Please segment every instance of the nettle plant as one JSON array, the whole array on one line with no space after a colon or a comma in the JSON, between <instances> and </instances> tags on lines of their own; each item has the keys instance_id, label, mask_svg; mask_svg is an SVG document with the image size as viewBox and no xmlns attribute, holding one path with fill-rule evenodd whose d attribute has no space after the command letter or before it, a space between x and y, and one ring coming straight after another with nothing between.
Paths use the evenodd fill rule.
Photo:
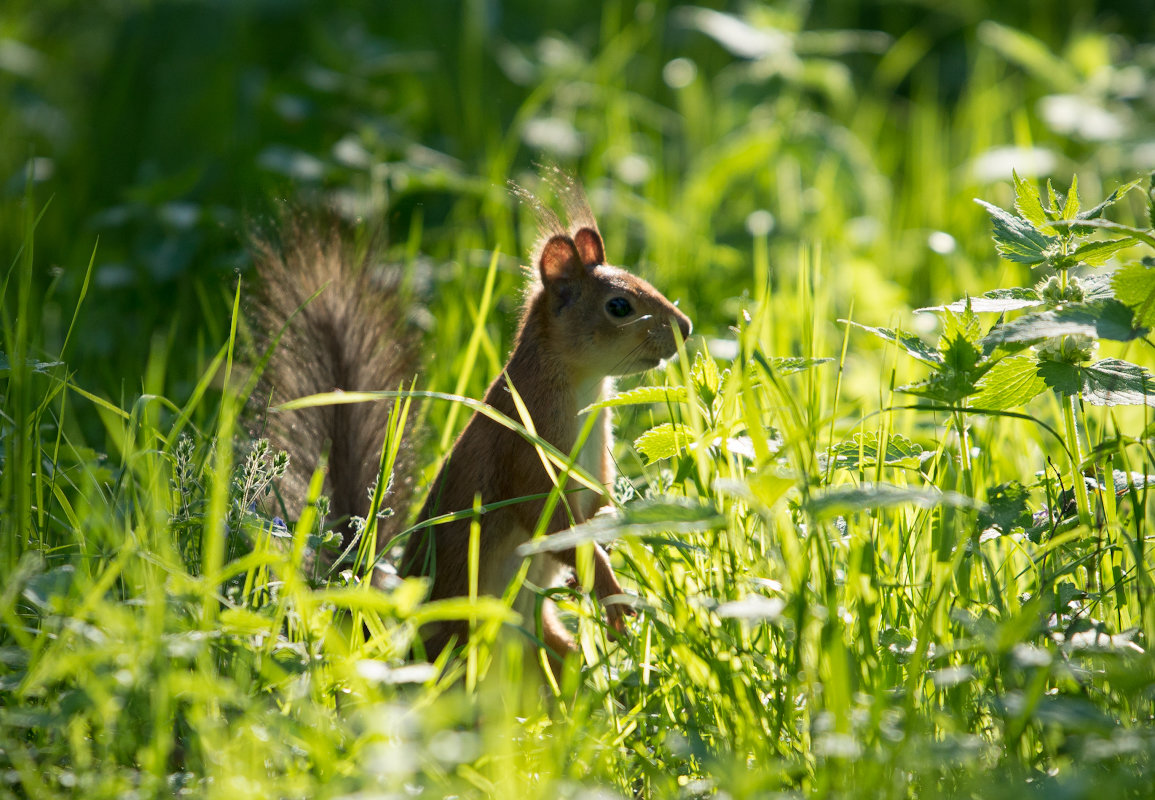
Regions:
<instances>
[{"instance_id":1,"label":"nettle plant","mask_svg":"<svg viewBox=\"0 0 1155 800\"><path fill-rule=\"evenodd\" d=\"M1064 429L1060 437L1066 450L1079 519L1086 524L1092 520L1086 461L1090 449L1081 442L1080 430L1086 430L1083 406L1155 405L1155 382L1145 367L1117 358L1095 359L1101 340L1124 342L1144 338L1155 323L1155 257L1145 256L1113 269L1103 269L1109 260L1136 246L1155 247L1155 173L1152 177L1147 200L1150 229L1136 228L1103 219L1104 212L1141 182L1137 180L1116 188L1101 204L1082 210L1075 177L1064 198L1047 181L1045 206L1036 185L1013 173L1016 214L978 199L991 216L996 249L1003 258L1039 269L1046 275L1035 286L999 289L942 306L920 309L941 314L944 330L935 348L906 331L859 326L897 345L932 369L929 378L898 390L926 398L932 407L947 410L959 437L963 476L970 490L970 451L965 418L980 412L1001 413L1025 405L1049 390L1059 397ZM998 321L984 333L977 314L984 312L1000 313ZM1007 322L1006 312L1037 309ZM1103 477L1112 484L1116 475L1107 469ZM1102 232L1116 238L1097 238Z\"/></svg>"}]
</instances>

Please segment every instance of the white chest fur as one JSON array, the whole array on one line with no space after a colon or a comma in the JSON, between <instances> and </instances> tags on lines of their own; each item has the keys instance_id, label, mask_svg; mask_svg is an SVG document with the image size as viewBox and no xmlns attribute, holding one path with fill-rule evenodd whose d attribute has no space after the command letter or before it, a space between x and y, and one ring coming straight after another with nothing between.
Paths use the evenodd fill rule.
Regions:
<instances>
[{"instance_id":1,"label":"white chest fur","mask_svg":"<svg viewBox=\"0 0 1155 800\"><path fill-rule=\"evenodd\" d=\"M587 419L588 414L578 414L578 427L579 435L588 426L593 425L577 458L578 465L597 480L611 482L613 478L606 468L609 448L612 447L609 410L603 409L590 413L595 417L592 423ZM611 378L604 379L579 387L577 398L577 406L579 410L612 395L614 386ZM583 510L594 500L591 492L581 492ZM582 517L589 516L583 512Z\"/></svg>"}]
</instances>

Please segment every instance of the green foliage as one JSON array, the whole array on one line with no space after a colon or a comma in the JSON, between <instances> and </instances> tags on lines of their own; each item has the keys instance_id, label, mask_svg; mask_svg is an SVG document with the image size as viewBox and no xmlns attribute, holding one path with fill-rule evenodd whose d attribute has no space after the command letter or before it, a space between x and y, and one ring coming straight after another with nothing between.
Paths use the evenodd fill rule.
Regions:
<instances>
[{"instance_id":1,"label":"green foliage","mask_svg":"<svg viewBox=\"0 0 1155 800\"><path fill-rule=\"evenodd\" d=\"M12 2L0 10L0 252L5 253L0 342L0 795L19 797L857 797L1149 796L1155 770L1150 395L1155 183L1135 191L1154 116L1155 55L1141 15L1114 4L737 4L676 8L650 3L138 3ZM508 349L534 219L505 193L508 178L532 185L534 160L571 167L588 187L610 255L682 302L698 334L666 371L624 381L615 399L619 507L530 550L608 543L634 612L618 636L595 601L566 586L554 594L583 651L554 688L524 649L535 628L493 597L426 605L421 582L401 581L359 541L339 553L321 496L301 510L281 507L278 458L239 428L246 332L237 312L248 296L242 228L261 223L269 197L330 209L412 285L428 354L412 409L431 433L415 440L423 487L472 407L427 399L480 395ZM430 666L408 651L418 624L450 616L470 619L477 635L454 657ZM386 514L388 480L372 492Z\"/></svg>"},{"instance_id":2,"label":"green foliage","mask_svg":"<svg viewBox=\"0 0 1155 800\"><path fill-rule=\"evenodd\" d=\"M872 329L875 334L891 339L934 370L928 379L899 389L953 408L963 455L964 474L969 478L970 468L963 413L968 404L977 409L999 411L1027 404L1048 388L1061 400L1071 480L1082 524L1090 524L1090 501L1083 478L1085 448L1079 436L1078 401L1097 406L1151 405L1155 383L1147 368L1115 357L1091 362L1101 341L1128 342L1148 335L1143 323L1151 310L1147 259L1123 267L1112 276L1092 275L1081 279L1069 274L1074 267L1100 267L1109 259L1139 243L1155 245L1154 233L1106 222L1100 218L1108 207L1122 199L1139 181L1123 184L1095 207L1082 212L1075 176L1064 200L1047 181L1047 206L1031 183L1013 174L1016 214L980 200L992 219L995 248L1004 259L1056 271L1033 288L1017 287L983 295L981 310L1004 312L1043 305L1045 309L1007 321L1002 318L982 336L970 298L933 308L944 316L944 332L936 349L930 350L909 335L902 337ZM1107 241L1089 239L1102 227L1132 231L1132 236ZM1033 351L1030 355L1015 355L1029 345Z\"/></svg>"},{"instance_id":3,"label":"green foliage","mask_svg":"<svg viewBox=\"0 0 1155 800\"><path fill-rule=\"evenodd\" d=\"M1116 298L1132 310L1134 315L1134 324L1146 329L1155 326L1155 261L1146 257L1142 261L1129 264L1116 271L1113 276L1112 287Z\"/></svg>"},{"instance_id":4,"label":"green foliage","mask_svg":"<svg viewBox=\"0 0 1155 800\"><path fill-rule=\"evenodd\" d=\"M1152 285L1146 260L1132 263L1114 272L1107 280L1081 280L1067 273L1074 266L1102 266L1109 257L1138 243L1136 237L1104 241L1084 241L1096 228L1072 225L1053 235L1055 221L1099 220L1105 210L1138 184L1137 180L1115 189L1103 203L1081 212L1075 177L1063 203L1048 181L1049 204L1045 209L1036 188L1016 174L1013 178L1018 216L980 200L992 218L996 249L1004 258L1033 266L1047 266L1058 271L1033 288L1018 287L988 291L978 299L969 298L922 310L942 313L945 329L936 348L930 348L912 334L866 327L876 335L900 345L909 354L935 369L929 379L899 389L950 406L972 399L980 408L1005 409L1025 404L1049 387L1062 396L1077 396L1094 405L1150 404L1151 374L1143 367L1116 358L1088 364L1101 339L1124 342L1144 337L1148 331L1144 323L1150 314ZM983 336L975 312L1006 312L1042 305L1047 309L998 323ZM1033 356L1014 355L1027 345L1035 345Z\"/></svg>"},{"instance_id":5,"label":"green foliage","mask_svg":"<svg viewBox=\"0 0 1155 800\"><path fill-rule=\"evenodd\" d=\"M874 466L878 465L879 453L878 438L876 434L856 434L850 439L840 443L829 451L836 467L852 469ZM893 467L918 468L927 454L919 444L900 434L891 435L886 443L883 459L884 465Z\"/></svg>"}]
</instances>

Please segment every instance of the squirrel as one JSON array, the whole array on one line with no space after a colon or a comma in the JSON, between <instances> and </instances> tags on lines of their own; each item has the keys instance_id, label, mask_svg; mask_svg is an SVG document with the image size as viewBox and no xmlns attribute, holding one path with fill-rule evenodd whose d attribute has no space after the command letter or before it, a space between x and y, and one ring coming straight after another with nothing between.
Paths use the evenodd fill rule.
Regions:
<instances>
[{"instance_id":1,"label":"squirrel","mask_svg":"<svg viewBox=\"0 0 1155 800\"><path fill-rule=\"evenodd\" d=\"M373 241L359 251L345 237L336 222L285 209L266 230L255 231L248 241L258 289L248 311L259 351L269 352L252 405L257 426L273 447L289 454L289 467L277 486L286 510L299 512L307 500L310 480L328 449L323 495L329 499L329 518L337 521L346 547L353 541L352 519L365 518L371 510L371 491L378 480L379 458L386 434L388 414L375 404L335 404L264 415L265 406L336 389L359 391L396 389L418 373L420 334L397 272L379 268ZM392 510L403 512L413 492L413 449L408 436L403 436L385 501ZM405 514L396 513L378 521L378 551L400 530Z\"/></svg>"},{"instance_id":2,"label":"squirrel","mask_svg":"<svg viewBox=\"0 0 1155 800\"><path fill-rule=\"evenodd\" d=\"M565 203L569 227L530 193L514 185L514 192L535 207L541 236L532 254L531 277L510 359L486 391L485 403L515 421L520 419L513 393L520 397L538 435L563 453L571 453L583 424L582 409L613 394L613 378L654 368L677 352L676 327L684 340L692 331L690 319L648 282L606 262L603 241L581 186L555 169L549 179ZM312 356L299 346L283 354L275 350L264 375L271 384L288 378L284 391L306 393L343 389L392 389L404 378L413 343L388 337L395 324L373 316L379 302L386 317L398 314L397 299L366 291L364 272L318 250L270 259L277 251L266 246L257 250L257 275L266 284L298 281L291 300L305 301L327 279L331 284L315 299L327 305L302 319L305 326L322 326L325 334L293 340L316 349ZM482 414L473 414L432 483L416 523L450 513L471 510L477 497L483 506L513 501L480 515L479 594L502 595L523 562L516 549L532 537L553 482L535 447L522 436ZM366 405L332 406L347 413L327 420L334 428L323 433L310 424L298 432L282 424L274 443L283 447L281 436L306 435L289 452L321 448L324 439L331 441L328 479L335 496L364 495L378 463L373 447L381 448L381 411ZM471 520L467 517L418 528L406 539L398 573L428 578L431 601L469 594L468 552ZM614 483L611 417L603 408L576 462L607 488ZM571 479L544 530L550 535L592 518L607 501ZM566 571L575 567L575 549L534 556L527 577L541 588L559 585ZM548 600L542 607L542 637L554 666L578 648ZM469 631L465 621L432 623L420 632L427 657L432 661L451 642L463 643ZM623 593L605 549L593 544L593 592L600 600ZM354 375L349 385L342 385L340 370L318 369L315 364L357 364L381 357L385 362ZM624 630L625 605L607 604L607 621L616 632ZM533 619L524 589L515 607L525 619ZM361 480L354 487L337 487L337 480ZM334 512L349 512L353 506L333 502ZM348 348L341 338L349 333L359 341ZM342 437L361 446L337 449ZM283 316L288 306L283 303L275 316Z\"/></svg>"}]
</instances>

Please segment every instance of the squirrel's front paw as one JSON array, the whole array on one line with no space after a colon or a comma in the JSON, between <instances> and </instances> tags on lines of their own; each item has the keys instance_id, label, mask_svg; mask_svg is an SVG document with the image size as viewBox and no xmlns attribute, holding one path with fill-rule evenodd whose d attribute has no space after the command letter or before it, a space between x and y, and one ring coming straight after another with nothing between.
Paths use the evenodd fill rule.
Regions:
<instances>
[{"instance_id":1,"label":"squirrel's front paw","mask_svg":"<svg viewBox=\"0 0 1155 800\"><path fill-rule=\"evenodd\" d=\"M636 610L631 604L631 597L619 588L617 592L599 597L605 608L607 622L611 630L619 634L625 633L626 627L624 618L636 616Z\"/></svg>"}]
</instances>

